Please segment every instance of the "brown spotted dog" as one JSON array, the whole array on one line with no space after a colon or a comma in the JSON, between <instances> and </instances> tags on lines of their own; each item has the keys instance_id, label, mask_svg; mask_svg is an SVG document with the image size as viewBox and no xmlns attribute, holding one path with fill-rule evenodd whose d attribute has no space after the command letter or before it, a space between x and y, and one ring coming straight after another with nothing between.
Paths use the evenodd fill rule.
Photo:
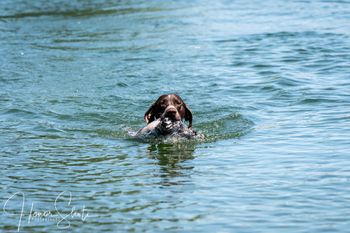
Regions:
<instances>
[{"instance_id":1,"label":"brown spotted dog","mask_svg":"<svg viewBox=\"0 0 350 233\"><path fill-rule=\"evenodd\" d=\"M160 96L150 107L144 114L144 120L146 121L147 125L141 129L136 133L136 136L142 138L154 138L160 136L164 136L173 135L183 137L190 138L196 135L196 132L192 130L192 113L181 97L175 94L166 94ZM182 122L183 120L188 121L189 125L187 126Z\"/></svg>"}]
</instances>

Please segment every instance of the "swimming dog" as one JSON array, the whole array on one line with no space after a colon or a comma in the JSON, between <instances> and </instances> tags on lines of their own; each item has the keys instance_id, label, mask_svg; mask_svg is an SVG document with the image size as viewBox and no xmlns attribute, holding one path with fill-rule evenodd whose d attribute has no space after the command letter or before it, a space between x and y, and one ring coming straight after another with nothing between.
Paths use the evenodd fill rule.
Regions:
<instances>
[{"instance_id":1,"label":"swimming dog","mask_svg":"<svg viewBox=\"0 0 350 233\"><path fill-rule=\"evenodd\" d=\"M146 121L147 125L139 130L136 134L136 137L144 139L172 136L180 137L189 138L196 136L196 132L192 128L192 113L181 97L175 94L168 94L164 95L161 95L149 108L144 115L144 120ZM190 125L186 126L183 122L183 120L188 121Z\"/></svg>"}]
</instances>

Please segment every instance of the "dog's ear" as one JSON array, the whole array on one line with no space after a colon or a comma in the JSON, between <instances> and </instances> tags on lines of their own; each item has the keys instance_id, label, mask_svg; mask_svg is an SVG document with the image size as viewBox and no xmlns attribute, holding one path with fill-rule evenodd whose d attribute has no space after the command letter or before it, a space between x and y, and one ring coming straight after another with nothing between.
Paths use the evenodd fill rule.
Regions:
<instances>
[{"instance_id":1,"label":"dog's ear","mask_svg":"<svg viewBox=\"0 0 350 233\"><path fill-rule=\"evenodd\" d=\"M144 116L144 120L145 120L147 124L153 121L154 121L156 109L156 103L153 103L145 113Z\"/></svg>"},{"instance_id":2,"label":"dog's ear","mask_svg":"<svg viewBox=\"0 0 350 233\"><path fill-rule=\"evenodd\" d=\"M192 113L191 111L185 103L184 105L185 111L185 115L184 117L185 121L189 121L188 129L189 128L193 127L192 126Z\"/></svg>"}]
</instances>

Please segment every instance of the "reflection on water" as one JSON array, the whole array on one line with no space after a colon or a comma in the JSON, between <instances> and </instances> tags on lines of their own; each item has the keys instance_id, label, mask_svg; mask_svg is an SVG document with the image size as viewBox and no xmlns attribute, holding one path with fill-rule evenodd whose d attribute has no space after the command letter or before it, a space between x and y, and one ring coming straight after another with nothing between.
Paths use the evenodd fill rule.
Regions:
<instances>
[{"instance_id":1,"label":"reflection on water","mask_svg":"<svg viewBox=\"0 0 350 233\"><path fill-rule=\"evenodd\" d=\"M39 219L27 222L32 202L36 211L55 210L53 203L59 194L63 192L62 208L81 210L84 205L90 214L86 221L70 217L67 231L74 232L287 232L348 232L350 220L349 120L350 112L349 80L350 40L350 5L345 1L257 1L169 1L55 0L49 1L1 0L0 8L0 211L9 196L21 191L26 198L21 232L63 232L57 226L57 220L46 221ZM127 132L136 130L145 125L142 116L150 104L163 93L178 93L193 111L193 128L206 137L202 140L182 141L155 141L143 142L132 139ZM0 212L0 232L15 232L18 228L18 216ZM7 206L9 211L21 209L21 197L16 195Z\"/></svg>"},{"instance_id":2,"label":"reflection on water","mask_svg":"<svg viewBox=\"0 0 350 233\"><path fill-rule=\"evenodd\" d=\"M193 166L189 165L183 164L184 161L194 159L193 153L195 149L195 145L190 143L183 143L169 144L161 143L159 144L152 144L148 146L148 156L153 159L157 161L156 164L159 165L159 175L161 180L159 185L163 186L176 185L182 185L189 182L188 175Z\"/></svg>"},{"instance_id":3,"label":"reflection on water","mask_svg":"<svg viewBox=\"0 0 350 233\"><path fill-rule=\"evenodd\" d=\"M152 158L159 160L159 165L163 165L174 166L176 163L184 161L189 159L193 159L193 153L195 149L195 144L190 142L184 142L180 143L168 144L163 143L157 144L152 144L148 146L149 157Z\"/></svg>"}]
</instances>

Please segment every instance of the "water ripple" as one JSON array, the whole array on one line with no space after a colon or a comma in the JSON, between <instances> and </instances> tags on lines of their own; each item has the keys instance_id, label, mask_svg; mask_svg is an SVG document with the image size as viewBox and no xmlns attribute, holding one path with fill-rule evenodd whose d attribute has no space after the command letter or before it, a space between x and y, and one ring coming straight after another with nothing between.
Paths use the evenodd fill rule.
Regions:
<instances>
[{"instance_id":1,"label":"water ripple","mask_svg":"<svg viewBox=\"0 0 350 233\"><path fill-rule=\"evenodd\" d=\"M2 0L0 4L0 182L1 186L0 203L3 209L6 199L17 192L25 193L24 214L20 231L37 232L61 232L57 225L57 218L27 220L33 202L33 210L38 212L47 210L56 213L54 203L59 193L58 207L66 211L81 211L84 206L90 216L84 221L76 216L69 218L69 232L165 232L170 231L193 232L348 232L350 199L349 138L350 101L349 88L350 33L349 28L350 4L344 1L241 1L124 1L96 0L48 1ZM143 116L146 110L160 94L174 92L180 94L193 112L193 128L206 137L202 140L166 141L140 141L132 139L127 133L144 126ZM7 204L8 214L0 213L0 232L18 231L18 215L11 214L21 208L21 196L16 196ZM70 193L73 197L68 205Z\"/></svg>"}]
</instances>

